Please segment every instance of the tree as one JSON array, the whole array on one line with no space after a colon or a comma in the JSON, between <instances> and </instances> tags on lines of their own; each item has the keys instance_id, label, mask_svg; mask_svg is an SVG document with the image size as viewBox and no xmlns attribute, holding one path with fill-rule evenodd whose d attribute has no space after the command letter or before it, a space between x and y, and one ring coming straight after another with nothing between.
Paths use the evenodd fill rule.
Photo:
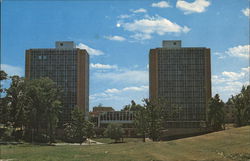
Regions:
<instances>
[{"instance_id":1,"label":"tree","mask_svg":"<svg viewBox=\"0 0 250 161\"><path fill-rule=\"evenodd\" d=\"M104 133L105 135L106 136L110 138L115 140L116 143L120 141L121 139L122 137L123 139L124 130L122 129L122 125L120 124L115 123L111 123L111 125L110 123Z\"/></svg>"},{"instance_id":2,"label":"tree","mask_svg":"<svg viewBox=\"0 0 250 161\"><path fill-rule=\"evenodd\" d=\"M165 99L167 98L158 98L156 99L145 99L143 100L144 104L143 106L137 104L133 104L135 105L137 110L135 110L134 118L134 122L135 126L140 134L143 135L143 141L145 141L145 137L147 136L153 140L154 141L158 141L160 138L162 133L165 128L165 123L170 120L177 119L179 115L182 110L179 106L172 104Z\"/></svg>"},{"instance_id":3,"label":"tree","mask_svg":"<svg viewBox=\"0 0 250 161\"><path fill-rule=\"evenodd\" d=\"M65 124L65 128L64 130L66 135L67 141L72 142L78 142L79 144L83 144L81 143L86 140L86 136L89 135L87 136L91 137L92 133L91 133L93 129L91 129L92 126L93 125L88 122L84 120L84 115L82 111L77 107L75 107L72 112L72 122ZM88 133L87 132L87 130L89 130Z\"/></svg>"},{"instance_id":4,"label":"tree","mask_svg":"<svg viewBox=\"0 0 250 161\"><path fill-rule=\"evenodd\" d=\"M5 124L6 124L8 120L8 116L9 112L8 110L6 97L3 97L3 94L5 90L6 89L2 88L2 81L6 80L7 78L8 80L8 77L6 73L2 70L0 70L0 82L1 80L0 87L0 108L1 106L0 111L0 123Z\"/></svg>"},{"instance_id":5,"label":"tree","mask_svg":"<svg viewBox=\"0 0 250 161\"><path fill-rule=\"evenodd\" d=\"M222 100L220 99L219 94L216 94L215 96L210 99L208 113L208 122L209 126L213 128L215 130L220 130L224 128L224 124L225 114L223 110L223 108L224 104Z\"/></svg>"},{"instance_id":6,"label":"tree","mask_svg":"<svg viewBox=\"0 0 250 161\"><path fill-rule=\"evenodd\" d=\"M160 138L161 134L161 130L163 130L163 125L165 121L164 119L165 113L166 106L165 108L164 105L164 100L162 99L156 99L152 100L148 99L145 99L143 100L145 104L144 104L146 111L146 115L147 115L146 119L148 127L148 134L150 138L154 141L158 141Z\"/></svg>"},{"instance_id":7,"label":"tree","mask_svg":"<svg viewBox=\"0 0 250 161\"><path fill-rule=\"evenodd\" d=\"M125 105L123 109L120 111L137 111L141 109L141 105L139 104L135 104L137 103L133 100L132 99L131 104L127 105Z\"/></svg>"},{"instance_id":8,"label":"tree","mask_svg":"<svg viewBox=\"0 0 250 161\"><path fill-rule=\"evenodd\" d=\"M4 80L8 79L8 77L7 73L6 73L2 70L0 70L0 81L2 82ZM2 88L2 84L0 84L0 93L1 93L5 90L3 89Z\"/></svg>"},{"instance_id":9,"label":"tree","mask_svg":"<svg viewBox=\"0 0 250 161\"><path fill-rule=\"evenodd\" d=\"M6 105L8 109L6 114L8 115L8 121L12 123L14 129L18 128L18 127L22 129L25 123L25 107L27 102L26 101L25 90L26 86L24 80L24 78L17 76L11 76L11 83L10 87L6 90L6 95L5 100L7 104Z\"/></svg>"},{"instance_id":10,"label":"tree","mask_svg":"<svg viewBox=\"0 0 250 161\"><path fill-rule=\"evenodd\" d=\"M143 142L147 141L146 140L147 131L148 127L146 108L142 106L141 107L138 111L135 112L134 117L134 122L135 126L137 129L140 135L141 134L143 137Z\"/></svg>"},{"instance_id":11,"label":"tree","mask_svg":"<svg viewBox=\"0 0 250 161\"><path fill-rule=\"evenodd\" d=\"M37 79L28 81L27 85L26 96L28 100L27 112L27 116L28 120L27 123L27 127L31 127L32 129L36 129L36 134L40 133L39 132L39 129L46 129L46 135L50 137L49 138L50 143L54 141L54 137L55 129L57 125L58 121L58 116L60 112L61 102L61 92L54 82L51 79L47 78L39 78L41 79Z\"/></svg>"},{"instance_id":12,"label":"tree","mask_svg":"<svg viewBox=\"0 0 250 161\"><path fill-rule=\"evenodd\" d=\"M243 86L241 92L235 96L233 96L228 100L227 104L232 104L234 106L235 110L234 114L236 117L236 118L235 122L237 126L243 126L249 124L250 120L250 85L246 86L248 87Z\"/></svg>"},{"instance_id":13,"label":"tree","mask_svg":"<svg viewBox=\"0 0 250 161\"><path fill-rule=\"evenodd\" d=\"M94 123L90 122L91 121L86 121L85 124L86 137L88 138L92 138L95 134L94 127Z\"/></svg>"}]
</instances>

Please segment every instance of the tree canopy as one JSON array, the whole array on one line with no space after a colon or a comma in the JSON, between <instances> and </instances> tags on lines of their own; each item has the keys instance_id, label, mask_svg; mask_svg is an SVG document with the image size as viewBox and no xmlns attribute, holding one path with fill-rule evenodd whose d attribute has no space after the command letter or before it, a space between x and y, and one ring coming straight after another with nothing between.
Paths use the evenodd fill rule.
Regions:
<instances>
[{"instance_id":1,"label":"tree canopy","mask_svg":"<svg viewBox=\"0 0 250 161\"><path fill-rule=\"evenodd\" d=\"M223 102L220 98L219 94L216 94L215 96L210 99L208 113L208 125L214 129L215 130L220 130L224 128L225 120L225 114L223 110L224 103Z\"/></svg>"}]
</instances>

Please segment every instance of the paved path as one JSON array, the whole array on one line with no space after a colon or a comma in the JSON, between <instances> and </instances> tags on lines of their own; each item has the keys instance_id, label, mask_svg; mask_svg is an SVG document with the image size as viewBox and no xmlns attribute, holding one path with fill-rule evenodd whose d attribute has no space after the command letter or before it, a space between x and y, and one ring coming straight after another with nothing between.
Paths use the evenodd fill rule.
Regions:
<instances>
[{"instance_id":1,"label":"paved path","mask_svg":"<svg viewBox=\"0 0 250 161\"><path fill-rule=\"evenodd\" d=\"M93 141L95 140L87 139L86 141L82 143L81 145L93 145L97 145L104 144L104 143ZM64 145L78 145L79 147L80 144L78 143L54 143L56 144L52 144L57 146Z\"/></svg>"}]
</instances>

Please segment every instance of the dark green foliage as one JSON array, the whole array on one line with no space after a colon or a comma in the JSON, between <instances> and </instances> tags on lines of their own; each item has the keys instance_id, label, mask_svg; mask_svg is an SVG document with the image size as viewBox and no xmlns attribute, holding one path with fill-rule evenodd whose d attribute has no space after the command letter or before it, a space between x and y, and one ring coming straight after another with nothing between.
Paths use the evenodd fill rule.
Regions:
<instances>
[{"instance_id":1,"label":"dark green foliage","mask_svg":"<svg viewBox=\"0 0 250 161\"><path fill-rule=\"evenodd\" d=\"M92 122L88 121L85 122L86 137L88 138L92 138L95 134L94 128L94 124Z\"/></svg>"},{"instance_id":2,"label":"dark green foliage","mask_svg":"<svg viewBox=\"0 0 250 161\"><path fill-rule=\"evenodd\" d=\"M6 73L2 70L0 70L0 81L2 81L8 79L8 77ZM4 89L2 89L2 84L0 84L0 95L3 91L4 93Z\"/></svg>"},{"instance_id":3,"label":"dark green foliage","mask_svg":"<svg viewBox=\"0 0 250 161\"><path fill-rule=\"evenodd\" d=\"M7 121L11 122L14 128L21 127L21 128L24 126L25 122L25 107L27 103L25 94L25 90L26 86L24 80L25 79L18 76L12 76L11 79L12 82L10 86L6 91L6 97L4 98L6 103L4 107L7 115L7 120L5 117L4 124Z\"/></svg>"},{"instance_id":4,"label":"dark green foliage","mask_svg":"<svg viewBox=\"0 0 250 161\"><path fill-rule=\"evenodd\" d=\"M140 110L136 111L134 115L134 122L135 126L137 129L138 134L143 136L143 142L145 142L146 136L147 135L148 123L146 120L147 120L147 117L146 108L142 106L141 105Z\"/></svg>"},{"instance_id":5,"label":"dark green foliage","mask_svg":"<svg viewBox=\"0 0 250 161\"><path fill-rule=\"evenodd\" d=\"M215 130L219 130L224 129L225 121L225 114L223 110L224 104L222 100L220 98L218 94L217 94L212 98L210 99L208 113L208 125L214 129Z\"/></svg>"},{"instance_id":6,"label":"dark green foliage","mask_svg":"<svg viewBox=\"0 0 250 161\"><path fill-rule=\"evenodd\" d=\"M119 142L123 137L124 131L121 124L113 123L111 123L111 125L110 123L104 133L106 137L108 137L115 140L115 142Z\"/></svg>"},{"instance_id":7,"label":"dark green foliage","mask_svg":"<svg viewBox=\"0 0 250 161\"><path fill-rule=\"evenodd\" d=\"M120 111L139 111L141 109L141 105L140 104L136 104L134 100L133 101L132 99L131 104L127 105L125 105L123 109Z\"/></svg>"},{"instance_id":8,"label":"dark green foliage","mask_svg":"<svg viewBox=\"0 0 250 161\"><path fill-rule=\"evenodd\" d=\"M80 144L86 140L86 138L90 138L93 137L94 133L94 126L91 122L84 120L84 115L82 111L77 107L76 106L72 112L72 122L70 123L65 124L64 133L65 131L65 141L70 142L75 142L80 143Z\"/></svg>"},{"instance_id":9,"label":"dark green foliage","mask_svg":"<svg viewBox=\"0 0 250 161\"><path fill-rule=\"evenodd\" d=\"M237 126L242 126L250 124L250 85L246 86L248 87L243 86L241 92L235 96L233 96L228 100L227 104L229 104L233 105L234 109L234 114L236 118L235 122Z\"/></svg>"},{"instance_id":10,"label":"dark green foliage","mask_svg":"<svg viewBox=\"0 0 250 161\"><path fill-rule=\"evenodd\" d=\"M171 116L178 115L181 110L176 106L172 105L164 99L160 98L161 99L153 99L155 100L145 99L143 100L144 104L144 106L136 105L138 110L134 112L136 113L134 115L135 117L134 122L139 134L143 136L143 141L145 141L145 137L147 136L153 140L153 141L157 141L161 138L162 130L164 130L164 124ZM167 110L169 109L173 109L171 111Z\"/></svg>"},{"instance_id":11,"label":"dark green foliage","mask_svg":"<svg viewBox=\"0 0 250 161\"><path fill-rule=\"evenodd\" d=\"M45 134L49 136L50 140L49 139L50 143L54 141L55 128L56 128L58 120L58 116L60 111L61 104L60 97L61 93L60 91L56 86L56 85L51 79L47 78L39 78L41 79L32 80L28 82L27 86L26 95L28 99L27 114L28 119L27 124L27 126L33 129L35 129L35 135L39 135L39 129L46 129L46 130Z\"/></svg>"},{"instance_id":12,"label":"dark green foliage","mask_svg":"<svg viewBox=\"0 0 250 161\"><path fill-rule=\"evenodd\" d=\"M33 131L32 138L41 137L37 135L46 135L46 138L49 138L49 142L52 142L54 139L54 135L58 120L58 116L60 109L61 104L60 97L60 92L53 81L48 78L42 78L35 80L28 81L18 76L11 76L11 83L10 87L6 91L6 96L3 98L1 98L1 108L0 112L1 116L0 123L5 125L10 124L14 127L13 128L12 136L14 136L16 141L22 138L24 133L30 133L30 131Z\"/></svg>"},{"instance_id":13,"label":"dark green foliage","mask_svg":"<svg viewBox=\"0 0 250 161\"><path fill-rule=\"evenodd\" d=\"M153 141L157 141L160 139L161 135L161 130L163 130L164 118L164 106L163 101L159 99L155 100L144 99L145 105L144 104L146 111L147 116L146 119L148 128L147 131L149 136Z\"/></svg>"},{"instance_id":14,"label":"dark green foliage","mask_svg":"<svg viewBox=\"0 0 250 161\"><path fill-rule=\"evenodd\" d=\"M14 135L13 137L12 134L14 130L13 126L12 125L8 125L5 127L0 128L0 140L3 141L14 141L15 137L14 139Z\"/></svg>"}]
</instances>

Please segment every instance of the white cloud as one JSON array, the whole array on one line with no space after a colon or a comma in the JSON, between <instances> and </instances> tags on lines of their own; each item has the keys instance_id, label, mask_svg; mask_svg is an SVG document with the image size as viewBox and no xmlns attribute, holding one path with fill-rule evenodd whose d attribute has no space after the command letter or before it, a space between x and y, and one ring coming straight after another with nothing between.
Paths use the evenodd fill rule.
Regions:
<instances>
[{"instance_id":1,"label":"white cloud","mask_svg":"<svg viewBox=\"0 0 250 161\"><path fill-rule=\"evenodd\" d=\"M216 75L212 75L212 80L213 84L218 84L223 83L227 80L226 79L220 76Z\"/></svg>"},{"instance_id":2,"label":"white cloud","mask_svg":"<svg viewBox=\"0 0 250 161\"><path fill-rule=\"evenodd\" d=\"M243 72L238 73L234 72L230 72L224 71L223 73L222 71L222 75L228 78L227 81L228 79L232 81L234 80L237 80L244 77L245 75L245 73Z\"/></svg>"},{"instance_id":3,"label":"white cloud","mask_svg":"<svg viewBox=\"0 0 250 161\"><path fill-rule=\"evenodd\" d=\"M250 71L250 67L245 67L247 68L241 68L242 71L248 73L248 75Z\"/></svg>"},{"instance_id":4,"label":"white cloud","mask_svg":"<svg viewBox=\"0 0 250 161\"><path fill-rule=\"evenodd\" d=\"M224 53L219 52L215 52L212 54L216 55L219 59L222 59L226 57Z\"/></svg>"},{"instance_id":5,"label":"white cloud","mask_svg":"<svg viewBox=\"0 0 250 161\"><path fill-rule=\"evenodd\" d=\"M118 68L117 65L102 64L99 63L95 64L91 63L90 66L90 68L95 69L117 69Z\"/></svg>"},{"instance_id":6,"label":"white cloud","mask_svg":"<svg viewBox=\"0 0 250 161\"><path fill-rule=\"evenodd\" d=\"M105 36L105 38L109 40L120 41L125 41L126 39L124 37L120 36Z\"/></svg>"},{"instance_id":7,"label":"white cloud","mask_svg":"<svg viewBox=\"0 0 250 161\"><path fill-rule=\"evenodd\" d=\"M214 55L218 56L219 59L222 59L228 57L226 56L235 57L244 58L249 59L250 51L250 45L241 45L234 47L230 48L223 52L215 52Z\"/></svg>"},{"instance_id":8,"label":"white cloud","mask_svg":"<svg viewBox=\"0 0 250 161\"><path fill-rule=\"evenodd\" d=\"M153 37L149 34L141 33L136 33L136 34L129 36L132 38L138 40L145 40L150 39Z\"/></svg>"},{"instance_id":9,"label":"white cloud","mask_svg":"<svg viewBox=\"0 0 250 161\"><path fill-rule=\"evenodd\" d=\"M103 92L92 94L89 96L91 104L94 104L102 102L103 103L108 105L112 99L112 106L120 107L119 108L119 109L123 106L129 103L130 103L131 100L135 100L137 103L142 101L143 98L147 98L148 96L148 86L143 86L131 86L119 89L115 88L107 89Z\"/></svg>"},{"instance_id":10,"label":"white cloud","mask_svg":"<svg viewBox=\"0 0 250 161\"><path fill-rule=\"evenodd\" d=\"M246 16L250 17L250 8L246 8L242 10L242 13Z\"/></svg>"},{"instance_id":11,"label":"white cloud","mask_svg":"<svg viewBox=\"0 0 250 161\"><path fill-rule=\"evenodd\" d=\"M157 3L152 3L151 7L152 5L152 7L165 8L171 7L169 3L165 1L161 1Z\"/></svg>"},{"instance_id":12,"label":"white cloud","mask_svg":"<svg viewBox=\"0 0 250 161\"><path fill-rule=\"evenodd\" d=\"M105 90L105 93L119 93L121 91L115 88L111 88L113 89L109 89Z\"/></svg>"},{"instance_id":13,"label":"white cloud","mask_svg":"<svg viewBox=\"0 0 250 161\"><path fill-rule=\"evenodd\" d=\"M123 15L118 16L118 18L123 19L129 18L134 15L123 14Z\"/></svg>"},{"instance_id":14,"label":"white cloud","mask_svg":"<svg viewBox=\"0 0 250 161\"><path fill-rule=\"evenodd\" d=\"M134 13L146 13L148 11L146 9L142 8L135 10L130 10Z\"/></svg>"},{"instance_id":15,"label":"white cloud","mask_svg":"<svg viewBox=\"0 0 250 161\"><path fill-rule=\"evenodd\" d=\"M176 7L184 11L184 14L199 13L205 12L207 7L210 5L210 2L206 0L195 0L195 1L190 3L185 1L186 0L178 0L176 4Z\"/></svg>"},{"instance_id":16,"label":"white cloud","mask_svg":"<svg viewBox=\"0 0 250 161\"><path fill-rule=\"evenodd\" d=\"M14 66L6 64L1 64L1 70L5 71L8 75L9 76L17 75L20 76L24 76L24 72L23 68L16 66Z\"/></svg>"},{"instance_id":17,"label":"white cloud","mask_svg":"<svg viewBox=\"0 0 250 161\"><path fill-rule=\"evenodd\" d=\"M112 72L108 72L102 73L104 72L98 72L94 73L95 80L96 79L105 80L109 80L109 81L122 83L143 84L147 84L148 82L148 71L132 70L125 70L127 71Z\"/></svg>"},{"instance_id":18,"label":"white cloud","mask_svg":"<svg viewBox=\"0 0 250 161\"><path fill-rule=\"evenodd\" d=\"M148 90L148 86L138 86L140 87L134 86L130 86L132 87L127 87L120 89L118 89L114 88L105 90L105 93L110 93L108 94L112 93L111 94L115 93L119 93L129 91L141 91Z\"/></svg>"},{"instance_id":19,"label":"white cloud","mask_svg":"<svg viewBox=\"0 0 250 161\"><path fill-rule=\"evenodd\" d=\"M77 46L77 48L84 49L86 49L89 54L91 55L100 56L98 55L102 55L105 54L101 51L96 49L94 49L82 43L79 43Z\"/></svg>"},{"instance_id":20,"label":"white cloud","mask_svg":"<svg viewBox=\"0 0 250 161\"><path fill-rule=\"evenodd\" d=\"M238 57L245 58L249 58L250 50L249 52L250 48L250 45L238 45L240 46L233 47L228 49L225 53L229 55L229 56Z\"/></svg>"},{"instance_id":21,"label":"white cloud","mask_svg":"<svg viewBox=\"0 0 250 161\"><path fill-rule=\"evenodd\" d=\"M122 89L122 91L139 91L148 90L148 86L141 86L139 87L127 87Z\"/></svg>"},{"instance_id":22,"label":"white cloud","mask_svg":"<svg viewBox=\"0 0 250 161\"><path fill-rule=\"evenodd\" d=\"M165 18L158 16L152 17L148 17L143 19L137 20L132 21L134 22L128 23L121 23L121 25L125 30L130 31L135 33L135 34L131 36L136 39L142 39L140 40L149 39L153 36L150 35L154 34L163 35L167 33L186 33L190 31L190 30L191 29L186 26L183 27Z\"/></svg>"},{"instance_id":23,"label":"white cloud","mask_svg":"<svg viewBox=\"0 0 250 161\"><path fill-rule=\"evenodd\" d=\"M233 72L225 71L218 75L214 75L212 76L213 94L218 93L221 95L225 102L231 95L234 95L238 93L239 93L243 85L249 85L249 73L250 67L245 67L247 68L240 68L242 69L238 72Z\"/></svg>"}]
</instances>

